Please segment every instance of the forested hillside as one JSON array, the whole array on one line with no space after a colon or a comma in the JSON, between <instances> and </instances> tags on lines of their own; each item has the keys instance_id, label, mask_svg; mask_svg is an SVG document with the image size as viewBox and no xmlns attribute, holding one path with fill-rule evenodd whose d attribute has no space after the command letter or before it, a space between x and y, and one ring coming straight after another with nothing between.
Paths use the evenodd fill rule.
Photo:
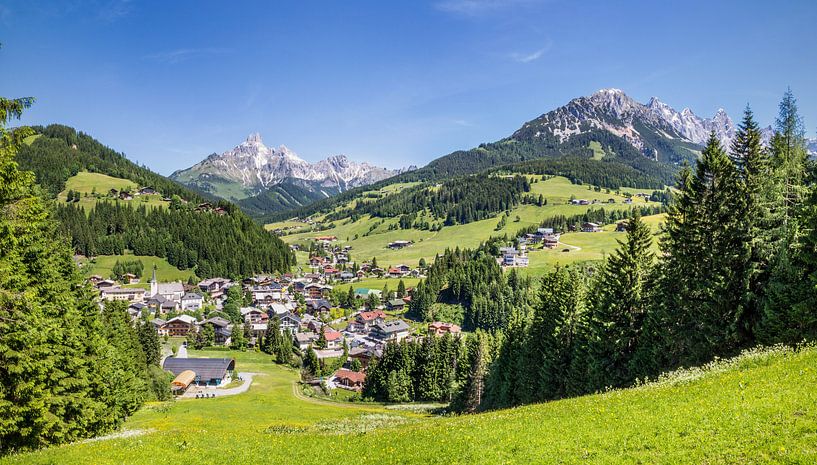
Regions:
<instances>
[{"instance_id":1,"label":"forested hillside","mask_svg":"<svg viewBox=\"0 0 817 465\"><path fill-rule=\"evenodd\" d=\"M61 124L34 128L41 135L29 145L24 145L16 157L22 169L33 171L38 182L54 197L65 189L66 181L83 170L129 180L143 187L151 187L171 201L166 202L167 208L154 209L101 199L87 209L72 202L59 204L56 213L62 231L69 237L76 252L87 256L121 254L127 249L138 255L153 255L163 258L180 269L195 269L197 276L241 276L262 272L287 271L294 262L294 256L286 245L259 226L232 204L222 201L199 209L197 205L208 200L199 194L136 164L87 135Z\"/></svg>"},{"instance_id":2,"label":"forested hillside","mask_svg":"<svg viewBox=\"0 0 817 465\"><path fill-rule=\"evenodd\" d=\"M11 100L0 98L0 454L77 440L110 431L136 410L146 400L169 397L169 382L159 366L159 344L156 334L149 328L137 329L131 325L123 304L108 305L101 313L89 286L84 284L72 259L72 252L57 232L57 226L50 216L46 199L41 199L32 174L20 169L15 161L15 154L31 131L25 128L10 132L4 128L9 118L17 118L30 103L30 99Z\"/></svg>"}]
</instances>

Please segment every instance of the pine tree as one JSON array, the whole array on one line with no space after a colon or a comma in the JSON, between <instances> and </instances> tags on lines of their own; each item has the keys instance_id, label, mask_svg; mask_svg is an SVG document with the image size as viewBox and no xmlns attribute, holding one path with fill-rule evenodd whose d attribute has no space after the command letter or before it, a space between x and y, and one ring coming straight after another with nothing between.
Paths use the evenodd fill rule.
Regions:
<instances>
[{"instance_id":1,"label":"pine tree","mask_svg":"<svg viewBox=\"0 0 817 465\"><path fill-rule=\"evenodd\" d=\"M405 284L402 279L398 282L397 291L397 296L398 298L402 298L406 296L406 289Z\"/></svg>"},{"instance_id":2,"label":"pine tree","mask_svg":"<svg viewBox=\"0 0 817 465\"><path fill-rule=\"evenodd\" d=\"M320 329L319 336L319 337L316 343L316 347L320 349L326 349L327 347L327 341L325 333L326 331L326 325L322 325Z\"/></svg>"},{"instance_id":3,"label":"pine tree","mask_svg":"<svg viewBox=\"0 0 817 465\"><path fill-rule=\"evenodd\" d=\"M652 239L651 232L636 210L628 225L626 242L618 241L618 248L603 265L589 295L589 338L587 342L589 358L588 363L591 376L589 381L591 389L608 386L621 387L632 380L630 365L639 340L647 304L645 284L652 267L654 255L650 250Z\"/></svg>"}]
</instances>

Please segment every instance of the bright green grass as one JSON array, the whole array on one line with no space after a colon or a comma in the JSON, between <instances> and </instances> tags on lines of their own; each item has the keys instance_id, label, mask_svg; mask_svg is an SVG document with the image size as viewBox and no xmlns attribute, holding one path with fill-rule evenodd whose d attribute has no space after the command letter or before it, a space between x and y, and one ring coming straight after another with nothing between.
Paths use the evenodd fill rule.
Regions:
<instances>
[{"instance_id":1,"label":"bright green grass","mask_svg":"<svg viewBox=\"0 0 817 465\"><path fill-rule=\"evenodd\" d=\"M124 255L104 255L98 256L90 260L85 261L82 267L83 271L89 276L94 275L99 275L105 278L109 278L116 261L137 260L141 260L144 266L143 276L141 278L141 282L136 286L149 288L149 283L154 265L157 267L157 280L160 282L171 282L180 281L186 283L189 277L193 276L196 281L195 273L191 270L181 270L169 264L165 259L152 256L139 256L128 254Z\"/></svg>"},{"instance_id":2,"label":"bright green grass","mask_svg":"<svg viewBox=\"0 0 817 465\"><path fill-rule=\"evenodd\" d=\"M599 160L603 159L606 154L600 143L597 141L592 141L589 143L589 147L593 152L593 156L591 157L595 160Z\"/></svg>"},{"instance_id":3,"label":"bright green grass","mask_svg":"<svg viewBox=\"0 0 817 465\"><path fill-rule=\"evenodd\" d=\"M282 239L288 243L303 243L318 235L333 235L338 237L338 245L352 245L352 260L362 261L377 257L379 266L395 265L403 263L415 267L422 257L430 264L436 254L441 253L447 248L474 248L491 236L506 234L510 237L524 227L540 224L544 219L559 215L569 216L583 213L592 208L627 210L633 207L623 203L625 197L604 191L597 192L585 185L576 185L562 177L554 177L531 184L531 194L537 196L541 193L547 200L548 204L542 207L531 205L519 205L512 210L503 229L496 231L499 216L463 225L454 225L435 232L416 230L388 230L389 225L397 223L397 219L373 219L368 216L361 217L358 221L349 223L343 220L333 222L336 227L323 231L286 235ZM397 240L414 240L414 245L398 250L389 250L387 244ZM571 197L604 202L595 205L581 206L569 204ZM270 228L282 227L292 222L268 224ZM372 224L380 224L371 234L365 236ZM634 198L634 205L644 205L644 199ZM298 263L303 267L304 262L299 254ZM610 198L616 200L614 204L605 203ZM595 259L601 258L601 254L594 254ZM514 221L518 215L520 222Z\"/></svg>"},{"instance_id":4,"label":"bright green grass","mask_svg":"<svg viewBox=\"0 0 817 465\"><path fill-rule=\"evenodd\" d=\"M403 277L405 278L383 278L379 279L375 278L362 280L350 283L345 283L335 284L333 288L348 292L349 287L358 288L365 288L377 290L382 290L384 286L387 286L389 291L396 291L400 280L402 280L406 288L414 287L419 283L419 278Z\"/></svg>"},{"instance_id":5,"label":"bright green grass","mask_svg":"<svg viewBox=\"0 0 817 465\"><path fill-rule=\"evenodd\" d=\"M89 212L99 201L120 202L136 207L142 205L149 207L164 207L168 204L163 201L161 195L149 195L135 196L131 201L126 201L108 197L108 192L112 189L120 190L124 189L135 190L138 186L135 182L98 173L81 172L67 180L65 188L57 197L58 201L62 202L66 200L68 191L71 190L82 193L78 205L84 207Z\"/></svg>"},{"instance_id":6,"label":"bright green grass","mask_svg":"<svg viewBox=\"0 0 817 465\"><path fill-rule=\"evenodd\" d=\"M576 263L601 260L619 248L618 241L625 239L627 233L615 231L616 224L604 226L602 232L589 233L579 232L561 234L559 246L554 249L541 248L537 247L529 250L529 267L520 269L523 274L534 277L539 277L557 265L566 265ZM642 218L650 227L654 233L653 250L658 252L658 236L660 229L660 225L665 219L665 215L659 214ZM566 248L570 252L565 252Z\"/></svg>"},{"instance_id":7,"label":"bright green grass","mask_svg":"<svg viewBox=\"0 0 817 465\"><path fill-rule=\"evenodd\" d=\"M3 458L0 462L20 464L82 464L276 463L323 464L337 462L340 456L362 465L392 463L441 464L552 463L579 464L677 464L817 463L817 349L807 349L798 353L782 350L746 355L730 363L722 363L709 370L694 370L677 373L664 382L636 388L488 413L451 417L422 417L406 412L356 404L319 403L296 397L292 388L297 373L269 365L267 356L253 353L237 354L238 370L261 372L248 393L232 397L179 401L169 405L149 405L127 421L123 429L151 431L141 436L79 443ZM385 424L389 426L364 432L367 427ZM212 352L212 356L224 356L225 352Z\"/></svg>"}]
</instances>

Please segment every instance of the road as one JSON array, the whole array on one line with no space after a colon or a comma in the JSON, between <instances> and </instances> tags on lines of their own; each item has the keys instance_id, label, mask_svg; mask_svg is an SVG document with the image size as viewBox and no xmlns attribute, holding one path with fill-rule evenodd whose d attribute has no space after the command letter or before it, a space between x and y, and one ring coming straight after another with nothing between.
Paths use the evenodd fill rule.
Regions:
<instances>
[{"instance_id":1,"label":"road","mask_svg":"<svg viewBox=\"0 0 817 465\"><path fill-rule=\"evenodd\" d=\"M244 380L242 384L233 388L226 389L214 387L192 386L180 397L185 398L195 398L197 394L215 394L216 398L224 396L228 396L240 394L245 392L250 388L254 376L259 374L257 373L238 373L238 376Z\"/></svg>"}]
</instances>

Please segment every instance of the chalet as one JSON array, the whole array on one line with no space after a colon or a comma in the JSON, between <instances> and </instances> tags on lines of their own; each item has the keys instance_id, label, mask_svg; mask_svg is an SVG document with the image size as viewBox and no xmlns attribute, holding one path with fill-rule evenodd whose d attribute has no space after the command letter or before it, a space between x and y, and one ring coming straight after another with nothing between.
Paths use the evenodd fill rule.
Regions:
<instances>
[{"instance_id":1,"label":"chalet","mask_svg":"<svg viewBox=\"0 0 817 465\"><path fill-rule=\"evenodd\" d=\"M314 332L302 332L294 334L294 342L297 347L302 351L307 349L310 345L314 345L318 339L318 335Z\"/></svg>"},{"instance_id":2,"label":"chalet","mask_svg":"<svg viewBox=\"0 0 817 465\"><path fill-rule=\"evenodd\" d=\"M141 281L137 275L130 273L126 273L122 275L122 280L123 284L137 284Z\"/></svg>"},{"instance_id":3,"label":"chalet","mask_svg":"<svg viewBox=\"0 0 817 465\"><path fill-rule=\"evenodd\" d=\"M120 191L118 196L120 200L124 200L128 201L133 199L133 195L129 192L124 191Z\"/></svg>"},{"instance_id":4,"label":"chalet","mask_svg":"<svg viewBox=\"0 0 817 465\"><path fill-rule=\"evenodd\" d=\"M581 231L584 232L601 232L602 230L600 226L598 224L590 222L586 222L581 224Z\"/></svg>"},{"instance_id":5,"label":"chalet","mask_svg":"<svg viewBox=\"0 0 817 465\"><path fill-rule=\"evenodd\" d=\"M100 291L100 298L107 301L143 302L146 291L141 288L123 288L115 286L110 287L103 287Z\"/></svg>"},{"instance_id":6,"label":"chalet","mask_svg":"<svg viewBox=\"0 0 817 465\"><path fill-rule=\"evenodd\" d=\"M138 194L141 195L154 195L159 193L153 188L151 187L144 187L140 189L139 188Z\"/></svg>"},{"instance_id":7,"label":"chalet","mask_svg":"<svg viewBox=\"0 0 817 465\"><path fill-rule=\"evenodd\" d=\"M182 296L181 303L181 309L188 311L197 311L201 309L204 301L203 297L199 294L191 292L189 292Z\"/></svg>"},{"instance_id":8,"label":"chalet","mask_svg":"<svg viewBox=\"0 0 817 465\"><path fill-rule=\"evenodd\" d=\"M232 330L232 324L227 320L220 317L213 317L204 321L199 325L202 327L209 325L213 327L215 334L215 343L221 345L225 344L230 341Z\"/></svg>"},{"instance_id":9,"label":"chalet","mask_svg":"<svg viewBox=\"0 0 817 465\"><path fill-rule=\"evenodd\" d=\"M212 298L217 299L221 297L225 294L226 290L232 282L231 280L224 278L220 278L216 277L203 280L198 285L200 290L209 294Z\"/></svg>"},{"instance_id":10,"label":"chalet","mask_svg":"<svg viewBox=\"0 0 817 465\"><path fill-rule=\"evenodd\" d=\"M518 250L514 247L502 247L499 249L502 256L500 261L503 266L518 267L527 267L529 260L524 250Z\"/></svg>"},{"instance_id":11,"label":"chalet","mask_svg":"<svg viewBox=\"0 0 817 465\"><path fill-rule=\"evenodd\" d=\"M616 200L613 198L609 198L607 202L610 204L612 204L616 203Z\"/></svg>"},{"instance_id":12,"label":"chalet","mask_svg":"<svg viewBox=\"0 0 817 465\"><path fill-rule=\"evenodd\" d=\"M337 241L337 237L335 236L317 236L313 238L315 242L322 242L327 243Z\"/></svg>"},{"instance_id":13,"label":"chalet","mask_svg":"<svg viewBox=\"0 0 817 465\"><path fill-rule=\"evenodd\" d=\"M585 199L573 199L569 202L573 205L590 205L590 201Z\"/></svg>"},{"instance_id":14,"label":"chalet","mask_svg":"<svg viewBox=\"0 0 817 465\"><path fill-rule=\"evenodd\" d=\"M162 368L166 371L170 371L173 375L177 376L186 371L191 371L195 373L194 383L198 385L218 386L229 382L235 370L235 360L230 358L185 358L169 357L165 359Z\"/></svg>"},{"instance_id":15,"label":"chalet","mask_svg":"<svg viewBox=\"0 0 817 465\"><path fill-rule=\"evenodd\" d=\"M358 313L353 322L350 323L350 330L357 332L367 332L376 324L384 322L386 316L384 312L379 310L367 311Z\"/></svg>"},{"instance_id":16,"label":"chalet","mask_svg":"<svg viewBox=\"0 0 817 465\"><path fill-rule=\"evenodd\" d=\"M109 190L108 195L112 197L118 197L119 193L117 189L113 189L113 188Z\"/></svg>"},{"instance_id":17,"label":"chalet","mask_svg":"<svg viewBox=\"0 0 817 465\"><path fill-rule=\"evenodd\" d=\"M179 303L167 299L160 295L157 295L152 297L147 301L148 305L155 308L158 314L165 314L170 312L174 312L179 310Z\"/></svg>"},{"instance_id":18,"label":"chalet","mask_svg":"<svg viewBox=\"0 0 817 465\"><path fill-rule=\"evenodd\" d=\"M366 377L365 373L353 371L345 369L340 369L332 376L336 385L355 391L361 391L363 387Z\"/></svg>"},{"instance_id":19,"label":"chalet","mask_svg":"<svg viewBox=\"0 0 817 465\"><path fill-rule=\"evenodd\" d=\"M376 358L382 356L382 353L373 348L361 347L355 347L350 350L348 355L350 359L354 359L360 361L362 367L365 369L367 368L372 358Z\"/></svg>"},{"instance_id":20,"label":"chalet","mask_svg":"<svg viewBox=\"0 0 817 465\"><path fill-rule=\"evenodd\" d=\"M99 275L93 275L88 278L89 283L90 283L95 286L104 279L103 278L103 277Z\"/></svg>"},{"instance_id":21,"label":"chalet","mask_svg":"<svg viewBox=\"0 0 817 465\"><path fill-rule=\"evenodd\" d=\"M324 336L327 342L327 349L334 349L343 348L344 344L344 340L343 336L341 332L329 329L325 329L324 332ZM330 328L327 325L326 328Z\"/></svg>"},{"instance_id":22,"label":"chalet","mask_svg":"<svg viewBox=\"0 0 817 465\"><path fill-rule=\"evenodd\" d=\"M282 303L271 303L267 308L267 313L270 318L276 315L280 317L285 314L290 313L290 308L286 305Z\"/></svg>"},{"instance_id":23,"label":"chalet","mask_svg":"<svg viewBox=\"0 0 817 465\"><path fill-rule=\"evenodd\" d=\"M152 328L158 332L156 333L160 333L160 329L166 322L167 321L159 318L153 318L149 323L154 327Z\"/></svg>"},{"instance_id":24,"label":"chalet","mask_svg":"<svg viewBox=\"0 0 817 465\"><path fill-rule=\"evenodd\" d=\"M284 300L284 291L282 286L277 283L272 283L265 286L255 286L250 288L250 292L252 296L253 301L258 302L276 302Z\"/></svg>"},{"instance_id":25,"label":"chalet","mask_svg":"<svg viewBox=\"0 0 817 465\"><path fill-rule=\"evenodd\" d=\"M325 265L330 264L331 266L331 260L330 260L325 257L317 256L312 256L314 257L310 257L309 262L311 267L316 268L322 267Z\"/></svg>"},{"instance_id":26,"label":"chalet","mask_svg":"<svg viewBox=\"0 0 817 465\"><path fill-rule=\"evenodd\" d=\"M399 342L406 338L409 335L410 327L405 321L399 319L380 323L374 325L371 335L374 338L384 342Z\"/></svg>"},{"instance_id":27,"label":"chalet","mask_svg":"<svg viewBox=\"0 0 817 465\"><path fill-rule=\"evenodd\" d=\"M160 336L181 337L185 337L189 334L197 331L196 319L189 315L180 315L169 320L159 327L158 334Z\"/></svg>"},{"instance_id":28,"label":"chalet","mask_svg":"<svg viewBox=\"0 0 817 465\"><path fill-rule=\"evenodd\" d=\"M357 271L356 276L359 279L361 279L365 277L366 276L366 272L361 269Z\"/></svg>"},{"instance_id":29,"label":"chalet","mask_svg":"<svg viewBox=\"0 0 817 465\"><path fill-rule=\"evenodd\" d=\"M379 277L383 276L385 272L382 268L371 268L370 272L375 275Z\"/></svg>"},{"instance_id":30,"label":"chalet","mask_svg":"<svg viewBox=\"0 0 817 465\"><path fill-rule=\"evenodd\" d=\"M146 304L140 302L136 302L130 304L127 310L129 314L130 314L132 318L139 318L144 310L149 308Z\"/></svg>"},{"instance_id":31,"label":"chalet","mask_svg":"<svg viewBox=\"0 0 817 465\"><path fill-rule=\"evenodd\" d=\"M396 267L390 267L388 270L388 276L392 278L398 278L404 276L403 272L400 268Z\"/></svg>"},{"instance_id":32,"label":"chalet","mask_svg":"<svg viewBox=\"0 0 817 465\"><path fill-rule=\"evenodd\" d=\"M452 323L438 322L433 322L428 325L428 331L429 335L440 336L447 334L457 335L461 333L461 328L457 325Z\"/></svg>"},{"instance_id":33,"label":"chalet","mask_svg":"<svg viewBox=\"0 0 817 465\"><path fill-rule=\"evenodd\" d=\"M628 221L624 220L626 221L621 221L616 224L616 228L615 231L618 232L627 232L628 228Z\"/></svg>"},{"instance_id":34,"label":"chalet","mask_svg":"<svg viewBox=\"0 0 817 465\"><path fill-rule=\"evenodd\" d=\"M316 314L322 313L330 311L331 307L330 303L324 299L310 299L306 301L306 307L307 311L311 313Z\"/></svg>"},{"instance_id":35,"label":"chalet","mask_svg":"<svg viewBox=\"0 0 817 465\"><path fill-rule=\"evenodd\" d=\"M629 197L624 200L625 205L626 204L632 204L633 202L632 198L629 198Z\"/></svg>"},{"instance_id":36,"label":"chalet","mask_svg":"<svg viewBox=\"0 0 817 465\"><path fill-rule=\"evenodd\" d=\"M412 241L400 240L397 241L391 242L388 244L388 248L393 250L400 249L407 247L413 244L414 243Z\"/></svg>"},{"instance_id":37,"label":"chalet","mask_svg":"<svg viewBox=\"0 0 817 465\"><path fill-rule=\"evenodd\" d=\"M343 282L348 283L353 281L356 277L355 273L349 272L343 272L340 274L340 278Z\"/></svg>"},{"instance_id":38,"label":"chalet","mask_svg":"<svg viewBox=\"0 0 817 465\"><path fill-rule=\"evenodd\" d=\"M332 286L315 283L311 283L304 286L305 297L313 299L319 299L332 290Z\"/></svg>"},{"instance_id":39,"label":"chalet","mask_svg":"<svg viewBox=\"0 0 817 465\"><path fill-rule=\"evenodd\" d=\"M100 280L96 282L95 287L98 289L102 289L108 287L114 287L116 286L116 282L112 280L108 279L103 279L105 280Z\"/></svg>"},{"instance_id":40,"label":"chalet","mask_svg":"<svg viewBox=\"0 0 817 465\"><path fill-rule=\"evenodd\" d=\"M268 321L268 317L267 313L255 307L242 307L240 311L245 323L256 324L264 324Z\"/></svg>"},{"instance_id":41,"label":"chalet","mask_svg":"<svg viewBox=\"0 0 817 465\"><path fill-rule=\"evenodd\" d=\"M555 235L548 235L543 237L542 242L544 247L550 248L554 248L558 245L560 237L561 236L557 234Z\"/></svg>"},{"instance_id":42,"label":"chalet","mask_svg":"<svg viewBox=\"0 0 817 465\"><path fill-rule=\"evenodd\" d=\"M290 334L295 334L300 330L301 320L295 313L288 312L280 316L280 327L282 332L286 332Z\"/></svg>"},{"instance_id":43,"label":"chalet","mask_svg":"<svg viewBox=\"0 0 817 465\"><path fill-rule=\"evenodd\" d=\"M402 299L393 299L388 301L386 305L389 310L398 312L403 310L405 307L405 301Z\"/></svg>"}]
</instances>

